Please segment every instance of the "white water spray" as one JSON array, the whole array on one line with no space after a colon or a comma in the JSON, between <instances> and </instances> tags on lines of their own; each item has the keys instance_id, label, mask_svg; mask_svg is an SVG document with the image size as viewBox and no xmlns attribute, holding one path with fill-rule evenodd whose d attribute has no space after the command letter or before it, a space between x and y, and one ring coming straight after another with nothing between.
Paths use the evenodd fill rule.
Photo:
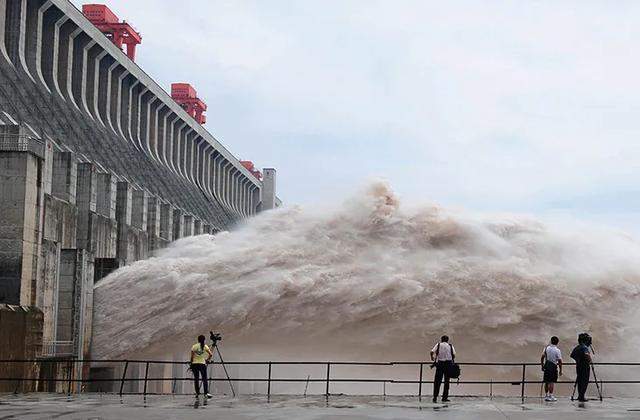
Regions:
<instances>
[{"instance_id":1,"label":"white water spray","mask_svg":"<svg viewBox=\"0 0 640 420\"><path fill-rule=\"evenodd\" d=\"M338 210L318 216L297 207L273 211L255 217L234 232L192 237L177 241L151 258L118 270L95 287L93 358L167 355L177 352L185 353L197 335L213 330L222 332L227 359L370 360L425 359L428 346L445 332L459 348L460 358L469 361L534 361L550 335L558 335L566 352L574 344L577 333L586 330L595 335L594 345L617 352L618 356L632 359L639 335L636 309L640 300L640 243L619 234L552 230L533 220L497 220L459 215L429 205L414 211L403 210L386 184L379 182Z\"/></svg>"}]
</instances>

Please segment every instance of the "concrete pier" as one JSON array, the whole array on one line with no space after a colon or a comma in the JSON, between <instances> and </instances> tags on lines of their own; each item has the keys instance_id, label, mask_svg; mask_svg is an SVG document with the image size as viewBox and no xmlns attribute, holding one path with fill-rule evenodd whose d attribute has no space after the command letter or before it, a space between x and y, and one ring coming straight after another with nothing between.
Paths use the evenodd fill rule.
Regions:
<instances>
[{"instance_id":1,"label":"concrete pier","mask_svg":"<svg viewBox=\"0 0 640 420\"><path fill-rule=\"evenodd\" d=\"M41 209L39 197L42 186L40 176L43 166L43 156L30 150L32 143L21 141L22 128L17 126L9 127L0 127L0 141L5 151L0 156L0 217L0 303L34 305L35 295L39 230L39 221Z\"/></svg>"},{"instance_id":2,"label":"concrete pier","mask_svg":"<svg viewBox=\"0 0 640 420\"><path fill-rule=\"evenodd\" d=\"M184 216L183 225L183 236L185 237L192 236L194 233L194 217L191 215L186 215Z\"/></svg>"},{"instance_id":3,"label":"concrete pier","mask_svg":"<svg viewBox=\"0 0 640 420\"><path fill-rule=\"evenodd\" d=\"M173 207L168 203L161 203L160 206L160 237L168 241L174 240L173 229Z\"/></svg>"}]
</instances>

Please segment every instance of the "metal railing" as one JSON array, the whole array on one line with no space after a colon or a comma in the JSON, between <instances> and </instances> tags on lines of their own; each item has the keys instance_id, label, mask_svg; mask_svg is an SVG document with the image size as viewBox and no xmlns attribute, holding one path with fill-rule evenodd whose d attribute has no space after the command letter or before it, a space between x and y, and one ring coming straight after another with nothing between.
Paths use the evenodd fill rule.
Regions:
<instances>
[{"instance_id":1,"label":"metal railing","mask_svg":"<svg viewBox=\"0 0 640 420\"><path fill-rule=\"evenodd\" d=\"M45 155L45 143L43 140L27 135L23 134L1 133L0 131L0 151L17 152L30 152L43 159Z\"/></svg>"},{"instance_id":2,"label":"metal railing","mask_svg":"<svg viewBox=\"0 0 640 420\"><path fill-rule=\"evenodd\" d=\"M187 366L186 362L157 360L123 360L35 359L33 360L0 360L0 384L4 381L21 383L26 382L64 383L67 393L82 392L86 384L107 383L118 384L118 395L153 395L166 393L148 392L148 384L152 381L193 381L191 376L172 376L149 377L149 370L151 365ZM264 377L231 377L230 382L254 382L266 384L266 394L269 398L273 393L271 384L278 383L322 383L326 397L332 396L332 385L344 383L374 383L381 384L384 390L387 384L415 385L415 393L408 394L419 397L425 396L424 385L433 384L433 380L425 380L425 367L430 367L432 363L424 361L371 362L293 361L238 361L224 363L228 366L263 366L267 373ZM493 397L493 387L501 385L519 386L522 402L527 398L525 385L534 384L542 385L543 381L527 379L527 372L540 371L540 363L504 362L493 363L483 362L459 362L463 369L463 379L465 375L465 367L474 367L517 369L520 373L517 378L496 380L491 379L454 380L451 384L462 385L485 385L490 387L489 394L467 394L464 396L479 396L484 395ZM415 374L414 379L403 379L384 377L363 377L357 378L332 376L333 369L339 367L373 367L377 370L382 367L413 367ZM4 372L10 371L10 367L22 364L45 364L58 362L62 373L56 377L40 377L16 376L2 377ZM273 371L276 366L302 366L319 366L325 375L305 378L283 377L274 377ZM76 373L86 366L102 364L121 369L121 374L110 378L76 378ZM640 367L640 362L598 362L593 364L596 368L605 367ZM640 380L622 379L602 379L597 381L601 389L604 384L640 384ZM132 364L144 365L144 377L126 377ZM143 392L125 392L125 383L137 382L143 384ZM208 382L228 381L226 377L215 377L211 375ZM573 380L558 380L558 384L574 384ZM218 360L208 366L214 367L222 365ZM564 366L575 366L566 362ZM592 376L590 383L594 383Z\"/></svg>"},{"instance_id":3,"label":"metal railing","mask_svg":"<svg viewBox=\"0 0 640 420\"><path fill-rule=\"evenodd\" d=\"M44 341L42 348L42 357L68 357L73 355L73 341Z\"/></svg>"}]
</instances>

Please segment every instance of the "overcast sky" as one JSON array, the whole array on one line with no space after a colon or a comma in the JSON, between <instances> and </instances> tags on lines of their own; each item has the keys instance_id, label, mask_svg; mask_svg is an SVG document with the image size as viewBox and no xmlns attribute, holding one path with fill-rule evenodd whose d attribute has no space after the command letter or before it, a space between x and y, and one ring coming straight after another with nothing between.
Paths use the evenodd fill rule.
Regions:
<instances>
[{"instance_id":1,"label":"overcast sky","mask_svg":"<svg viewBox=\"0 0 640 420\"><path fill-rule=\"evenodd\" d=\"M119 18L128 20L144 35L137 62L167 90L172 82L191 82L209 107L206 127L238 157L278 170L278 194L285 202L312 205L340 198L373 177L385 177L406 202L422 201L481 211L507 211L581 218L640 232L640 188L637 183L640 172L640 1L371 1L331 1L105 0Z\"/></svg>"}]
</instances>

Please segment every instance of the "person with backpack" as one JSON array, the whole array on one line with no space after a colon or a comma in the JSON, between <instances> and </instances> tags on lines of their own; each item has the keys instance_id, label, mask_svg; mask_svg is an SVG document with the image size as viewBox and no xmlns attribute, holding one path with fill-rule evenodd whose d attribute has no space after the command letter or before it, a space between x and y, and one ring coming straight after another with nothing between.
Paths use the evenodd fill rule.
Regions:
<instances>
[{"instance_id":1,"label":"person with backpack","mask_svg":"<svg viewBox=\"0 0 640 420\"><path fill-rule=\"evenodd\" d=\"M209 393L208 385L207 368L207 362L209 362L213 355L209 347L205 343L205 336L201 334L198 338L198 342L191 347L190 368L192 370L194 377L194 384L197 398L200 394L199 376L201 376L205 395L208 399L213 396Z\"/></svg>"},{"instance_id":2,"label":"person with backpack","mask_svg":"<svg viewBox=\"0 0 640 420\"><path fill-rule=\"evenodd\" d=\"M436 369L434 380L433 402L436 403L441 384L444 378L444 387L441 402L448 402L449 389L450 385L450 374L455 358L455 349L449 342L449 336L443 335L440 342L436 344L430 352L431 359L433 362L432 369L435 365Z\"/></svg>"},{"instance_id":3,"label":"person with backpack","mask_svg":"<svg viewBox=\"0 0 640 420\"><path fill-rule=\"evenodd\" d=\"M550 402L557 401L556 397L553 395L555 383L558 381L558 376L562 376L562 358L560 349L557 347L559 340L557 336L552 336L550 342L550 343L543 351L541 358L541 363L543 374L543 379L545 391L545 401Z\"/></svg>"}]
</instances>

